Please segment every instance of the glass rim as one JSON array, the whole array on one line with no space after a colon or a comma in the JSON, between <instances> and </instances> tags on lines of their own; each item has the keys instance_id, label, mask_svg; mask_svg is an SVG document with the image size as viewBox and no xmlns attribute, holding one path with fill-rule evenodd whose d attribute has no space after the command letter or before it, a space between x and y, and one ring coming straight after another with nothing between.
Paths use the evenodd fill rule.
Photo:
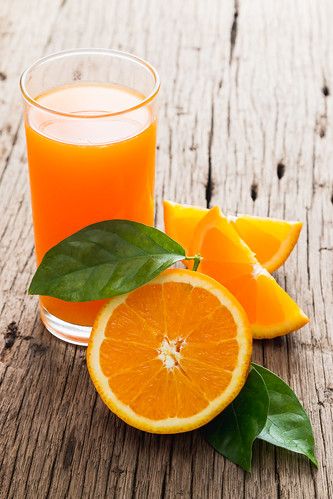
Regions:
<instances>
[{"instance_id":1,"label":"glass rim","mask_svg":"<svg viewBox=\"0 0 333 499\"><path fill-rule=\"evenodd\" d=\"M33 106L49 113L70 118L90 119L117 116L140 109L140 108L145 106L155 98L160 88L160 79L157 70L149 63L143 59L130 53L113 49L93 48L84 48L80 49L65 50L53 53L39 59L26 68L22 74L19 83L21 92L24 100ZM82 115L74 113L68 113L51 109L41 104L29 94L26 85L27 76L32 71L43 64L53 59L56 59L76 54L81 55L91 55L95 54L102 55L114 56L120 59L126 59L145 67L152 74L154 81L152 91L137 104L119 111L107 113L102 113L94 115Z\"/></svg>"}]
</instances>

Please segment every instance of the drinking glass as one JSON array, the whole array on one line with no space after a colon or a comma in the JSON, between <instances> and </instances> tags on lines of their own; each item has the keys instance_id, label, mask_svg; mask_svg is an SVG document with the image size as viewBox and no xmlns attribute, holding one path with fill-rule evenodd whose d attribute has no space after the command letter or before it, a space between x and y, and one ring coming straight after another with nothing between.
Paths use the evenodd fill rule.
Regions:
<instances>
[{"instance_id":1,"label":"drinking glass","mask_svg":"<svg viewBox=\"0 0 333 499\"><path fill-rule=\"evenodd\" d=\"M114 50L94 49L85 49L61 52L41 59L28 68L21 77L20 85L24 101L24 112L36 256L38 265L49 249L68 236L90 224L109 219L126 219L152 225L154 221L154 190L156 131L156 99L159 89L159 78L155 69L148 63L136 56ZM52 297L42 296L40 300L40 314L45 327L54 335L68 342L83 345L87 344L94 318L104 301L78 302L66 302Z\"/></svg>"}]
</instances>

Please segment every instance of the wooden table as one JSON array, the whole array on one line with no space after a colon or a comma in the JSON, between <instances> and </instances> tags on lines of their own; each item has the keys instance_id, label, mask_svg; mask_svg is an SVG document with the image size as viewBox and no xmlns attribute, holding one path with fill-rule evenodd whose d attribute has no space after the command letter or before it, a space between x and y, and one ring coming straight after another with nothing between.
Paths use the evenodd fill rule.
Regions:
<instances>
[{"instance_id":1,"label":"wooden table","mask_svg":"<svg viewBox=\"0 0 333 499\"><path fill-rule=\"evenodd\" d=\"M332 329L333 205L333 1L327 0L234 0L108 0L2 0L0 6L0 143L1 322L0 365L1 392L0 435L0 498L178 498L333 498L332 417L333 385ZM25 294L34 268L33 241L24 137L18 79L23 69L37 58L60 49L91 46L112 47L134 52L148 59L158 68L162 81L157 166L156 199L157 225L162 225L161 198L207 206L218 204L229 213L241 212L303 220L305 225L298 246L283 269L276 274L279 281L311 317L311 323L300 332L274 341L255 342L254 358L286 379L299 395L313 422L320 465L317 472L305 459L261 443L255 445L252 475L246 473L213 451L197 432L176 436L153 436L131 429L110 413L96 394L85 367L85 349L57 341L41 325L37 312L37 300Z\"/></svg>"}]
</instances>

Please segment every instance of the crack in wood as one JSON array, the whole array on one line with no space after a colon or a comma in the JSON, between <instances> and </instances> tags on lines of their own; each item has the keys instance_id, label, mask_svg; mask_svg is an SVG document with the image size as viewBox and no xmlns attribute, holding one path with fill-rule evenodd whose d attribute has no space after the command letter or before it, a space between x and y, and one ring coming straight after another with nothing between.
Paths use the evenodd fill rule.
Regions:
<instances>
[{"instance_id":1,"label":"crack in wood","mask_svg":"<svg viewBox=\"0 0 333 499\"><path fill-rule=\"evenodd\" d=\"M327 85L325 83L324 86L322 88L322 94L326 97L328 97L330 95L330 91Z\"/></svg>"},{"instance_id":2,"label":"crack in wood","mask_svg":"<svg viewBox=\"0 0 333 499\"><path fill-rule=\"evenodd\" d=\"M238 25L239 7L239 2L238 0L234 0L234 9L233 20L231 28L230 37L230 53L229 64L231 65L233 58L233 54L236 42L238 29Z\"/></svg>"},{"instance_id":3,"label":"crack in wood","mask_svg":"<svg viewBox=\"0 0 333 499\"><path fill-rule=\"evenodd\" d=\"M214 100L212 100L211 111L211 120L208 141L208 169L207 180L205 188L206 207L209 208L214 189L212 177L212 147L214 135Z\"/></svg>"},{"instance_id":4,"label":"crack in wood","mask_svg":"<svg viewBox=\"0 0 333 499\"><path fill-rule=\"evenodd\" d=\"M324 138L326 134L326 129L323 127L321 127L319 131L319 134L320 138Z\"/></svg>"},{"instance_id":5,"label":"crack in wood","mask_svg":"<svg viewBox=\"0 0 333 499\"><path fill-rule=\"evenodd\" d=\"M19 334L17 322L13 321L7 326L7 330L4 336L5 343L4 344L4 348L7 349L11 349L15 342L15 341Z\"/></svg>"},{"instance_id":6,"label":"crack in wood","mask_svg":"<svg viewBox=\"0 0 333 499\"><path fill-rule=\"evenodd\" d=\"M76 439L74 435L74 430L71 430L66 446L64 454L63 463L63 468L66 470L71 466L76 446Z\"/></svg>"},{"instance_id":7,"label":"crack in wood","mask_svg":"<svg viewBox=\"0 0 333 499\"><path fill-rule=\"evenodd\" d=\"M318 132L318 134L320 138L324 138L326 134L327 122L327 109L326 100L324 108L325 107L324 111L319 117L317 120L316 124L316 128Z\"/></svg>"},{"instance_id":8,"label":"crack in wood","mask_svg":"<svg viewBox=\"0 0 333 499\"><path fill-rule=\"evenodd\" d=\"M258 196L258 185L256 183L252 183L250 191L251 198L253 202L255 202Z\"/></svg>"},{"instance_id":9,"label":"crack in wood","mask_svg":"<svg viewBox=\"0 0 333 499\"><path fill-rule=\"evenodd\" d=\"M279 162L277 166L277 176L280 181L283 177L284 176L286 167L285 166L282 162Z\"/></svg>"}]
</instances>

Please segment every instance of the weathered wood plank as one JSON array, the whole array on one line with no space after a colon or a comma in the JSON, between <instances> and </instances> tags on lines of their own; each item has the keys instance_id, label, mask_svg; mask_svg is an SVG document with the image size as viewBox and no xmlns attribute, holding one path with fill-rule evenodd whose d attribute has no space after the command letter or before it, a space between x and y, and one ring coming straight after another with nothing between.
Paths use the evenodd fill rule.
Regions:
<instances>
[{"instance_id":1,"label":"weathered wood plank","mask_svg":"<svg viewBox=\"0 0 333 499\"><path fill-rule=\"evenodd\" d=\"M327 27L326 19L332 8L328 5L314 8L312 4L281 2L270 3L252 2L240 2L237 20L237 33L225 89L215 97L216 120L216 127L229 140L221 141L221 136L213 140L212 151L214 159L212 177L214 186L212 203L222 202L226 210L303 220L306 224L297 249L286 264L286 269L278 272L278 279L305 309L312 319L310 326L292 336L257 346L257 355L262 347L262 358L267 366L290 382L300 396L314 421L319 458L328 468L321 467L316 475L306 463L278 450L265 455L266 466L275 470L276 495L294 498L296 493L308 497L325 497L332 494L332 455L327 452L327 443L333 439L330 426L323 427L318 424L324 412L327 424L332 417L328 402L324 411L321 402L332 374L332 337L328 332L327 311L332 309L332 258L321 259L331 245L322 242L332 239L332 205L330 200L332 189L332 130L329 126L332 103L326 94L332 81L332 61L324 55L328 46L332 46L333 38ZM274 495L272 477L268 477L267 495ZM255 470L259 483L263 465ZM249 494L253 486L247 477L246 488Z\"/></svg>"},{"instance_id":2,"label":"weathered wood plank","mask_svg":"<svg viewBox=\"0 0 333 499\"><path fill-rule=\"evenodd\" d=\"M333 497L332 419L333 383L332 337L333 171L333 61L331 55L333 35L329 22L333 14L332 2L255 0L141 1L66 0L55 2L5 0L0 7L0 183L1 285L0 402L1 452L0 497L128 497L273 498ZM197 433L173 437L145 435L123 424L106 409L94 392L85 368L84 350L57 342L42 328L36 314L36 300L24 295L34 264L23 130L21 122L17 78L24 67L38 57L58 49L89 46L115 47L142 55L156 65L161 74L162 82L157 173L157 224L162 225L161 198L205 205L219 204L226 210L302 219L306 223L299 245L277 278L313 318L309 327L285 339L256 343L255 357L287 380L301 397L314 422L320 466L316 472L306 461L261 443L256 445L253 472L250 477L215 453Z\"/></svg>"}]
</instances>

